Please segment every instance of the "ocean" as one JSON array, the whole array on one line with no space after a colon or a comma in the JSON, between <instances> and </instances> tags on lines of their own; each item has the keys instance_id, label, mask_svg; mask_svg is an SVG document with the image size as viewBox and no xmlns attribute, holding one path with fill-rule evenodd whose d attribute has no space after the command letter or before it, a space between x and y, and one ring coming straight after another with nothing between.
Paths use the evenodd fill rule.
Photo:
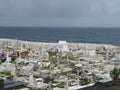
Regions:
<instances>
[{"instance_id":1,"label":"ocean","mask_svg":"<svg viewBox=\"0 0 120 90\"><path fill-rule=\"evenodd\" d=\"M60 40L66 40L67 42L78 43L102 43L107 44L120 45L120 28L50 28L34 27L0 27L0 38L4 38L15 39L17 38L19 40L33 41L44 42L58 42Z\"/></svg>"}]
</instances>

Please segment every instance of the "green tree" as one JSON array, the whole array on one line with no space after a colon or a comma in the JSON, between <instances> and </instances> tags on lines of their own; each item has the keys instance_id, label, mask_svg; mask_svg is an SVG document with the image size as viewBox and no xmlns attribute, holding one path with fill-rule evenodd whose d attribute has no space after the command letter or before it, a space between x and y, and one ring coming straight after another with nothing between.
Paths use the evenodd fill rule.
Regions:
<instances>
[{"instance_id":1,"label":"green tree","mask_svg":"<svg viewBox=\"0 0 120 90\"><path fill-rule=\"evenodd\" d=\"M90 83L90 80L87 78L83 78L82 83L81 81L81 85L86 85Z\"/></svg>"},{"instance_id":2,"label":"green tree","mask_svg":"<svg viewBox=\"0 0 120 90\"><path fill-rule=\"evenodd\" d=\"M119 69L115 67L114 66L113 70L110 71L110 76L111 76L113 80L115 80L119 79L120 73L120 69Z\"/></svg>"}]
</instances>

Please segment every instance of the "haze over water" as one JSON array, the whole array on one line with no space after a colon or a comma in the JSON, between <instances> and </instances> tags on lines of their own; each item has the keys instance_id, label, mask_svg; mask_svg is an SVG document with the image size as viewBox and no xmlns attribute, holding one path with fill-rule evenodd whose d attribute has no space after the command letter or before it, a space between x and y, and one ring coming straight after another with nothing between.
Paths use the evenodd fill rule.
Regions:
<instances>
[{"instance_id":1,"label":"haze over water","mask_svg":"<svg viewBox=\"0 0 120 90\"><path fill-rule=\"evenodd\" d=\"M29 27L0 27L0 38L3 38L16 39L16 38L20 40L38 41L43 42L58 42L60 40L65 40L69 42L78 43L82 42L85 43L105 43L109 44L120 45L120 28L40 28L36 27L38 28L32 27L33 28Z\"/></svg>"}]
</instances>

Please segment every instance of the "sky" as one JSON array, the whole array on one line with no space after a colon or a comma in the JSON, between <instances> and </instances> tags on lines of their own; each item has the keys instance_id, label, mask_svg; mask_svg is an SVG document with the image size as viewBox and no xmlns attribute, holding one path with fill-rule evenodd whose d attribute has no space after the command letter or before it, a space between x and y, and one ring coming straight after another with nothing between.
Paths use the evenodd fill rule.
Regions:
<instances>
[{"instance_id":1,"label":"sky","mask_svg":"<svg viewBox=\"0 0 120 90\"><path fill-rule=\"evenodd\" d=\"M46 27L120 27L120 0L0 0L0 26L21 26Z\"/></svg>"}]
</instances>

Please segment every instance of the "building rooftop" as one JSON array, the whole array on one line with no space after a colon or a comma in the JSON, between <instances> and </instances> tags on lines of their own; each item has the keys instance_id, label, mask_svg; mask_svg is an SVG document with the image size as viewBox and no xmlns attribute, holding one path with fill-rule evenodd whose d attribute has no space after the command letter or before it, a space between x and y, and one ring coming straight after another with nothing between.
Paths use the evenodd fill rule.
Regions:
<instances>
[{"instance_id":1,"label":"building rooftop","mask_svg":"<svg viewBox=\"0 0 120 90\"><path fill-rule=\"evenodd\" d=\"M20 87L24 86L24 83L22 82L15 82L10 80L6 80L0 79L0 90L9 90L13 88Z\"/></svg>"}]
</instances>

